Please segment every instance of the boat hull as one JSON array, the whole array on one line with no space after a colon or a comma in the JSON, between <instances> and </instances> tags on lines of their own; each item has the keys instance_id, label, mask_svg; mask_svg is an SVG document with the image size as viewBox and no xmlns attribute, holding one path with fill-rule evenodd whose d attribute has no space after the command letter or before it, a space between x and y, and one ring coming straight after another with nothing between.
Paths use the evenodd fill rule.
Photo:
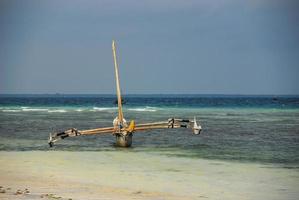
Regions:
<instances>
[{"instance_id":1,"label":"boat hull","mask_svg":"<svg viewBox=\"0 0 299 200\"><path fill-rule=\"evenodd\" d=\"M116 134L116 146L121 147L130 147L132 144L132 135L133 137L132 133L126 134L125 134L120 133Z\"/></svg>"}]
</instances>

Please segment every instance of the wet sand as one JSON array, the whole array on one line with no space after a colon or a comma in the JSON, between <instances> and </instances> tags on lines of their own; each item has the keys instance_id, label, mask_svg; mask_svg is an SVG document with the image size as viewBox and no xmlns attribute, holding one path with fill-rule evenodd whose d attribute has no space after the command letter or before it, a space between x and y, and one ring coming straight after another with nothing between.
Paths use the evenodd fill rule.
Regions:
<instances>
[{"instance_id":1,"label":"wet sand","mask_svg":"<svg viewBox=\"0 0 299 200\"><path fill-rule=\"evenodd\" d=\"M0 199L48 199L79 200L88 199L92 200L109 199L188 199L265 199L298 199L299 193L299 168L284 168L278 165L233 162L165 156L153 153L122 151L78 152L54 151L45 152L41 151L15 152L1 152L0 153Z\"/></svg>"}]
</instances>

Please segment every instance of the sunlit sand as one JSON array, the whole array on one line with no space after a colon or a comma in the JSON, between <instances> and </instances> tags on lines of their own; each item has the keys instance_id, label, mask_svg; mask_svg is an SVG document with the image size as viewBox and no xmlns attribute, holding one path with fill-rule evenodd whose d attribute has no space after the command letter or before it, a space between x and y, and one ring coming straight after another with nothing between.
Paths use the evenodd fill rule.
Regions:
<instances>
[{"instance_id":1,"label":"sunlit sand","mask_svg":"<svg viewBox=\"0 0 299 200\"><path fill-rule=\"evenodd\" d=\"M1 188L0 199L126 199L272 199L297 199L299 194L299 182L298 169L286 168L269 164L262 164L231 162L163 156L155 153L129 152L131 151L119 151L79 152L52 151L46 152L35 151L27 152L0 152L0 183Z\"/></svg>"}]
</instances>

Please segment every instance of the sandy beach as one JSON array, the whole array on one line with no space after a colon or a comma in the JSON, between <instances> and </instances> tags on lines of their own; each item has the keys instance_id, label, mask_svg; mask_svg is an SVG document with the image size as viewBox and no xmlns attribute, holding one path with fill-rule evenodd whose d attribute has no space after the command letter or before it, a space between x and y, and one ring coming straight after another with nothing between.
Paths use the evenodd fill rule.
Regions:
<instances>
[{"instance_id":1,"label":"sandy beach","mask_svg":"<svg viewBox=\"0 0 299 200\"><path fill-rule=\"evenodd\" d=\"M0 152L0 184L1 188L0 199L94 199L245 199L297 199L299 195L299 169L285 168L279 166L248 163L228 162L212 160L181 158L138 152L115 151L87 152L75 152L55 151L51 152L32 151L28 152Z\"/></svg>"}]
</instances>

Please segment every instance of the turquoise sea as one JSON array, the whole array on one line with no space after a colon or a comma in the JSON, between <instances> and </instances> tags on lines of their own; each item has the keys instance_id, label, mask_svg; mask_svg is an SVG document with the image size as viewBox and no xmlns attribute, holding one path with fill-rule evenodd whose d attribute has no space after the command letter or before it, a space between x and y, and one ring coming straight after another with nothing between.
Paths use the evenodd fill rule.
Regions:
<instances>
[{"instance_id":1,"label":"turquoise sea","mask_svg":"<svg viewBox=\"0 0 299 200\"><path fill-rule=\"evenodd\" d=\"M134 134L132 147L127 149L114 147L115 138L111 135L102 135L84 136L66 139L57 143L51 150L47 143L49 132L60 131L74 127L80 130L101 127L110 126L117 113L115 102L116 98L114 95L58 95L0 95L0 151L122 151L141 152L153 154L159 154L172 157L180 157L214 159L245 162L268 163L280 164L285 167L299 168L299 96L241 96L219 95L125 95L124 115L128 122L133 119L138 123L151 122L165 120L172 117L193 119L195 115L203 129L201 135L194 135L190 129L178 129L154 130L146 132L138 132Z\"/></svg>"}]
</instances>

